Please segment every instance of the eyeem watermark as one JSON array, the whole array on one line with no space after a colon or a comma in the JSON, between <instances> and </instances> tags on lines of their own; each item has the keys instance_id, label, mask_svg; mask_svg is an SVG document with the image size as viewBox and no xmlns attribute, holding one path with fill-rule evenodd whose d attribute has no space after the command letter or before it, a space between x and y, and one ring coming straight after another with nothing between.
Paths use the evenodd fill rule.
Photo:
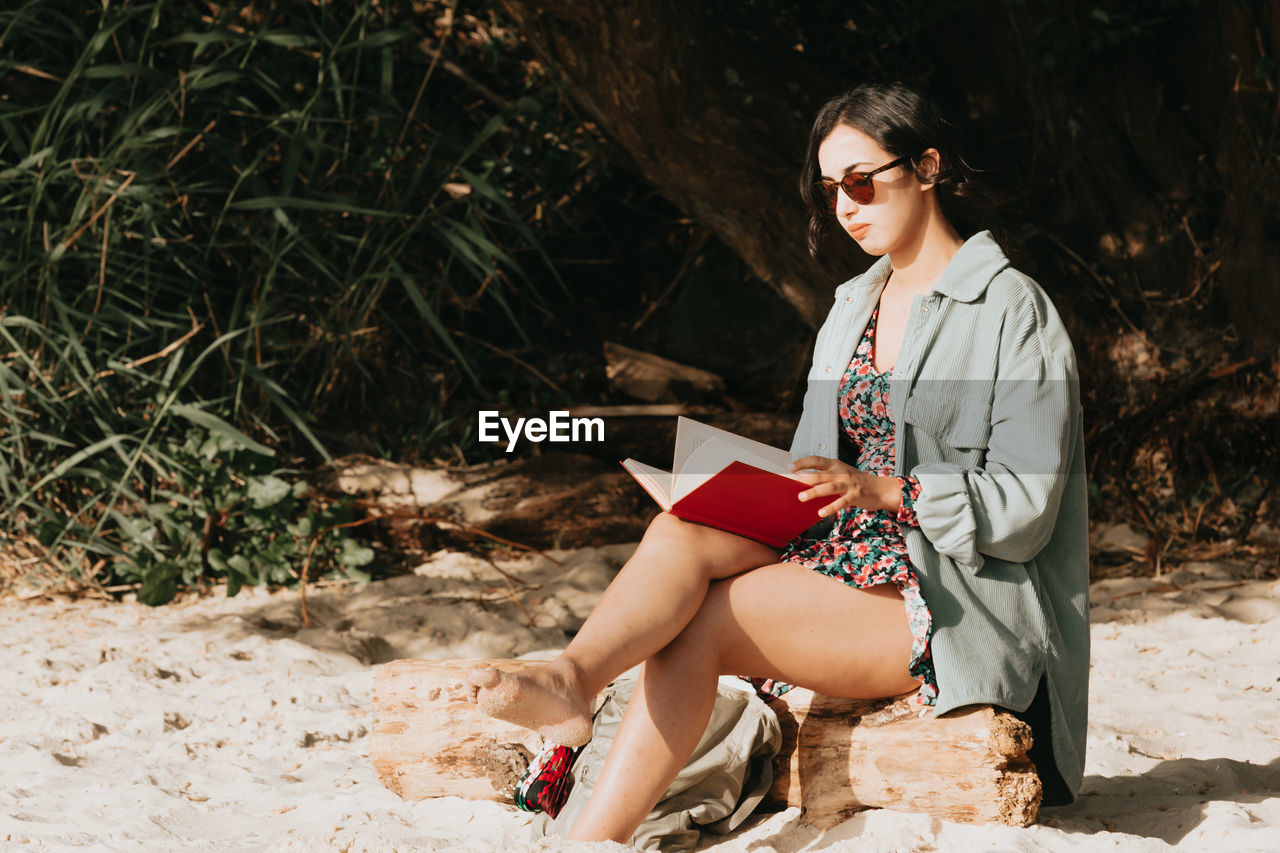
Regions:
<instances>
[{"instance_id":1,"label":"eyeem watermark","mask_svg":"<svg viewBox=\"0 0 1280 853\"><path fill-rule=\"evenodd\" d=\"M479 440L483 442L498 442L503 439L498 433L498 426L502 428L508 441L506 452L512 452L522 433L525 440L537 443L546 440L553 442L604 441L604 423L602 418L570 417L569 410L556 410L548 413L548 418L516 418L514 425L495 410L481 410L479 414Z\"/></svg>"}]
</instances>

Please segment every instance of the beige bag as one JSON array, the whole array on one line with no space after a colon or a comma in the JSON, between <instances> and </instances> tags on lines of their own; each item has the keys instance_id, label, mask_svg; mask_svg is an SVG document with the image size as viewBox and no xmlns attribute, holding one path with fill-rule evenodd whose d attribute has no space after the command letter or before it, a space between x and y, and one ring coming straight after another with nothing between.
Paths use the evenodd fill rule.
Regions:
<instances>
[{"instance_id":1,"label":"beige bag","mask_svg":"<svg viewBox=\"0 0 1280 853\"><path fill-rule=\"evenodd\" d=\"M781 746L781 731L775 712L753 691L720 685L706 731L687 763L628 843L641 848L668 851L687 851L695 848L702 830L723 835L736 829L758 804L773 782L773 760ZM544 813L537 815L531 826L534 837L567 835L586 804L636 683L637 673L632 670L607 687L593 725L593 738L578 755L571 770L571 787L563 807L554 820Z\"/></svg>"}]
</instances>

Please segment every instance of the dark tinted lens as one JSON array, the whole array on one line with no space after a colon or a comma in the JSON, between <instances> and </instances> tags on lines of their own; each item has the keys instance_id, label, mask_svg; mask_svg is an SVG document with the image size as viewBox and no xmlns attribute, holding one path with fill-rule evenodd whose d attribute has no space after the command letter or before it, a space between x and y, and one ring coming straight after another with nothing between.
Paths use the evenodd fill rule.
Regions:
<instances>
[{"instance_id":1,"label":"dark tinted lens","mask_svg":"<svg viewBox=\"0 0 1280 853\"><path fill-rule=\"evenodd\" d=\"M843 177L842 184L843 188L853 201L861 205L870 203L874 197L874 186L871 179L851 172Z\"/></svg>"},{"instance_id":2,"label":"dark tinted lens","mask_svg":"<svg viewBox=\"0 0 1280 853\"><path fill-rule=\"evenodd\" d=\"M820 197L825 203L829 210L834 211L836 204L836 196L838 184L833 182L821 181L817 186Z\"/></svg>"}]
</instances>

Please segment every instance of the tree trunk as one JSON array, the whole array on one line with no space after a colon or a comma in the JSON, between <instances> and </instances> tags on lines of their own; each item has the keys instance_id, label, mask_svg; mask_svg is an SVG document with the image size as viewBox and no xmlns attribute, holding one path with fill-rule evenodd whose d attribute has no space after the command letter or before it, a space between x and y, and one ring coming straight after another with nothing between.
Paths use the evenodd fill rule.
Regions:
<instances>
[{"instance_id":1,"label":"tree trunk","mask_svg":"<svg viewBox=\"0 0 1280 853\"><path fill-rule=\"evenodd\" d=\"M723 27L708 21L700 4L665 0L614 3L609 0L501 0L502 6L542 60L562 76L571 95L627 153L639 171L671 201L712 231L813 327L820 324L830 306L834 284L848 275L824 273L809 256L806 247L808 215L796 187L815 103L809 102L836 85L818 75L771 32L749 42L725 36ZM865 267L869 261L845 239L840 269L850 275Z\"/></svg>"},{"instance_id":2,"label":"tree trunk","mask_svg":"<svg viewBox=\"0 0 1280 853\"><path fill-rule=\"evenodd\" d=\"M908 700L863 702L825 697L797 687L772 703L782 724L783 747L775 763L775 782L769 796L777 803L804 807L806 819L820 826L833 825L861 808L878 807L929 813L954 821L1027 825L1035 821L1040 801L1040 783L1026 755L1031 742L1030 728L1007 713L983 705L936 718L918 716L919 708ZM512 787L542 744L533 732L485 716L468 702L462 676L479 661L400 660L380 667L373 682L375 721L368 752L381 781L391 790L407 800L450 795L511 803ZM509 671L539 665L517 661L493 661Z\"/></svg>"},{"instance_id":3,"label":"tree trunk","mask_svg":"<svg viewBox=\"0 0 1280 853\"><path fill-rule=\"evenodd\" d=\"M979 14L959 3L934 13L914 49L936 69L924 82L956 121L966 108L974 131L988 137L974 160L1026 188L1027 207L1010 213L1010 227L1030 244L1016 262L1068 303L1084 288L1094 296L1093 313L1125 312L1125 320L1151 334L1160 332L1161 313L1178 308L1215 273L1243 343L1259 356L1271 356L1280 342L1280 277L1271 261L1279 247L1280 212L1268 191L1280 186L1275 160L1275 92L1280 70L1272 60L1280 46L1280 17L1269 3L1202 4L1124 23L1057 0L993 5ZM847 239L831 247L844 252L835 274L822 273L805 252L807 216L795 187L810 121L823 97L860 80L833 76L811 63L776 31L757 26L748 33L692 4L666 0L500 0L502 7L542 60L562 77L574 102L589 113L663 195L714 232L807 321L817 326L829 306L832 284L866 267L869 260ZM868 59L864 74L898 67L887 57L888 67ZM854 3L850 18L864 17Z\"/></svg>"}]
</instances>

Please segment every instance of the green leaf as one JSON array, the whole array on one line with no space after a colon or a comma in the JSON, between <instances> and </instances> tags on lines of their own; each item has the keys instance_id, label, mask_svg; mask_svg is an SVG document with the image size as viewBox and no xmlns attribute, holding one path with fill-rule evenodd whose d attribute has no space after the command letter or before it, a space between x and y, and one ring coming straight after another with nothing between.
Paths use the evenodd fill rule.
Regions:
<instances>
[{"instance_id":1,"label":"green leaf","mask_svg":"<svg viewBox=\"0 0 1280 853\"><path fill-rule=\"evenodd\" d=\"M210 567L216 571L222 573L228 573L228 566L226 557L219 548L210 548L206 556Z\"/></svg>"},{"instance_id":2,"label":"green leaf","mask_svg":"<svg viewBox=\"0 0 1280 853\"><path fill-rule=\"evenodd\" d=\"M15 166L0 173L0 179L8 180L14 177L18 173L30 170L34 167L39 167L53 150L53 147L46 147L31 154L23 159Z\"/></svg>"},{"instance_id":3,"label":"green leaf","mask_svg":"<svg viewBox=\"0 0 1280 853\"><path fill-rule=\"evenodd\" d=\"M264 196L235 202L230 205L230 209L245 210L282 210L286 208L309 210L317 210L385 218L404 218L403 214L380 209L354 206L348 202L281 196Z\"/></svg>"},{"instance_id":4,"label":"green leaf","mask_svg":"<svg viewBox=\"0 0 1280 853\"><path fill-rule=\"evenodd\" d=\"M205 428L229 440L236 446L267 456L274 456L274 450L263 445L246 436L227 422L208 412L195 406L186 404L175 404L170 407L170 412L186 419L192 423Z\"/></svg>"},{"instance_id":5,"label":"green leaf","mask_svg":"<svg viewBox=\"0 0 1280 853\"><path fill-rule=\"evenodd\" d=\"M252 566L249 560L242 554L236 553L226 560L229 578L233 574L239 574L243 579L252 580Z\"/></svg>"},{"instance_id":6,"label":"green leaf","mask_svg":"<svg viewBox=\"0 0 1280 853\"><path fill-rule=\"evenodd\" d=\"M175 597L177 589L176 578L181 572L180 566L170 561L165 561L152 566L147 570L137 596L138 602L151 606L158 606L168 603Z\"/></svg>"},{"instance_id":7,"label":"green leaf","mask_svg":"<svg viewBox=\"0 0 1280 853\"><path fill-rule=\"evenodd\" d=\"M373 549L366 546L359 545L356 541L350 538L343 538L341 551L334 557L336 561L343 566L354 568L366 565L373 561L375 555Z\"/></svg>"},{"instance_id":8,"label":"green leaf","mask_svg":"<svg viewBox=\"0 0 1280 853\"><path fill-rule=\"evenodd\" d=\"M334 56L338 56L345 52L357 49L369 49L389 45L410 35L409 31L404 29L387 29L364 38L341 46L334 50Z\"/></svg>"},{"instance_id":9,"label":"green leaf","mask_svg":"<svg viewBox=\"0 0 1280 853\"><path fill-rule=\"evenodd\" d=\"M19 503L24 502L30 495L35 493L47 484L60 478L81 463L88 460L107 448L114 447L126 440L127 436L117 435L112 435L81 450L64 460L18 499Z\"/></svg>"},{"instance_id":10,"label":"green leaf","mask_svg":"<svg viewBox=\"0 0 1280 853\"><path fill-rule=\"evenodd\" d=\"M294 425L323 457L328 462L332 463L333 459L329 452L308 427L301 416L290 403L283 389L267 375L253 366L246 366L245 371L246 375L254 379L266 393L273 403Z\"/></svg>"},{"instance_id":11,"label":"green leaf","mask_svg":"<svg viewBox=\"0 0 1280 853\"><path fill-rule=\"evenodd\" d=\"M194 72L188 79L187 86L189 90L215 89L226 86L239 80L245 76L241 71L228 70L211 73Z\"/></svg>"},{"instance_id":12,"label":"green leaf","mask_svg":"<svg viewBox=\"0 0 1280 853\"><path fill-rule=\"evenodd\" d=\"M316 37L294 33L262 31L255 38L267 43L283 47L303 48L318 47L320 42Z\"/></svg>"},{"instance_id":13,"label":"green leaf","mask_svg":"<svg viewBox=\"0 0 1280 853\"><path fill-rule=\"evenodd\" d=\"M368 584L372 578L368 572L355 568L348 568L345 573L346 577L361 584Z\"/></svg>"},{"instance_id":14,"label":"green leaf","mask_svg":"<svg viewBox=\"0 0 1280 853\"><path fill-rule=\"evenodd\" d=\"M271 475L252 477L248 479L247 496L253 503L254 507L260 509L273 506L291 494L291 487L286 481Z\"/></svg>"},{"instance_id":15,"label":"green leaf","mask_svg":"<svg viewBox=\"0 0 1280 853\"><path fill-rule=\"evenodd\" d=\"M106 79L129 76L148 78L154 80L166 81L168 78L162 73L145 65L137 63L125 63L121 64L104 64L89 67L83 70L82 76L87 79L101 78Z\"/></svg>"}]
</instances>

